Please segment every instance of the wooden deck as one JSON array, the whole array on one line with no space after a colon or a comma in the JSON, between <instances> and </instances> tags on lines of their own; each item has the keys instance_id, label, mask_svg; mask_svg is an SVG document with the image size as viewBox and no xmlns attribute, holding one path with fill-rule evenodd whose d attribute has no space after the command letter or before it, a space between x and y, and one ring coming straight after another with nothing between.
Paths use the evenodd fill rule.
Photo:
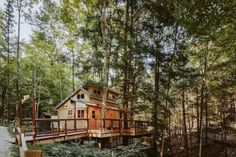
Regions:
<instances>
[{"instance_id":1,"label":"wooden deck","mask_svg":"<svg viewBox=\"0 0 236 157\"><path fill-rule=\"evenodd\" d=\"M57 141L64 141L72 139L89 138L106 138L120 136L125 136L136 137L147 136L152 134L152 129L149 122L145 121L124 120L114 119L105 119L103 123L105 128L101 129L101 119L93 119L81 118L79 119L33 119L35 120L29 119L23 119L21 123L21 128L26 128L25 138L27 142L40 143L47 143Z\"/></svg>"}]
</instances>

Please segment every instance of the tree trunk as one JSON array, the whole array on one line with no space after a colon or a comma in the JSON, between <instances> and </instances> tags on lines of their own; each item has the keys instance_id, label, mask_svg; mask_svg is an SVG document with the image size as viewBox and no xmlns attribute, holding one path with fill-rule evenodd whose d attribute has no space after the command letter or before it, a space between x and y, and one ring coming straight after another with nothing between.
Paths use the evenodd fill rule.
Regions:
<instances>
[{"instance_id":1,"label":"tree trunk","mask_svg":"<svg viewBox=\"0 0 236 157\"><path fill-rule=\"evenodd\" d=\"M197 120L196 118L197 122L197 139L199 143L200 141L200 120L199 105L199 92L198 94L199 91L197 87L197 90L196 95L197 93L196 98L196 106L197 118L196 116Z\"/></svg>"},{"instance_id":2,"label":"tree trunk","mask_svg":"<svg viewBox=\"0 0 236 157\"><path fill-rule=\"evenodd\" d=\"M202 134L203 130L203 126L202 128L203 120L203 111L204 97L204 80L202 83L201 91L201 95L200 110L200 123L199 121L200 134L199 139L200 137L199 144L199 157L203 156L202 155L202 138L203 132Z\"/></svg>"},{"instance_id":3,"label":"tree trunk","mask_svg":"<svg viewBox=\"0 0 236 157\"><path fill-rule=\"evenodd\" d=\"M162 135L161 140L161 144L160 157L163 157L164 155L164 148L165 142L164 133L164 129L163 128L162 133L161 137Z\"/></svg>"},{"instance_id":4,"label":"tree trunk","mask_svg":"<svg viewBox=\"0 0 236 157\"><path fill-rule=\"evenodd\" d=\"M124 52L125 52L123 60L124 60L124 62L125 68L123 69L124 73L123 91L123 107L125 111L124 112L124 129L128 129L128 125L127 121L128 119L128 115L129 101L130 98L129 93L130 89L129 74L129 59L128 61L129 55L127 54L131 52L128 52L128 36L129 18L129 12L130 2L131 1L127 0L126 9L126 17L124 35L126 36L124 37L125 43ZM123 137L123 145L128 145L129 141L129 137Z\"/></svg>"},{"instance_id":5,"label":"tree trunk","mask_svg":"<svg viewBox=\"0 0 236 157\"><path fill-rule=\"evenodd\" d=\"M205 99L205 127L206 125L205 130L205 143L207 146L208 142L208 95L206 90Z\"/></svg>"},{"instance_id":6,"label":"tree trunk","mask_svg":"<svg viewBox=\"0 0 236 157\"><path fill-rule=\"evenodd\" d=\"M108 1L104 0L102 1L101 2L101 13L102 17L101 26L102 42L103 46L104 62L103 67L103 78L102 83L103 81L103 94L102 98L101 113L101 131L103 131L105 127L105 112L107 96L108 83L109 71L109 54L110 56L109 49L108 34L107 19L107 5Z\"/></svg>"},{"instance_id":7,"label":"tree trunk","mask_svg":"<svg viewBox=\"0 0 236 157\"><path fill-rule=\"evenodd\" d=\"M159 135L158 132L158 121L157 114L159 102L159 94L160 78L160 60L159 62L158 57L156 57L155 64L155 98L153 106L152 120L154 131L152 139L152 146L151 144L152 154L153 152L152 156L157 156L158 154L158 146L157 144Z\"/></svg>"},{"instance_id":8,"label":"tree trunk","mask_svg":"<svg viewBox=\"0 0 236 157\"><path fill-rule=\"evenodd\" d=\"M183 118L183 123L184 131L183 129L184 141L185 149L186 153L186 157L189 157L189 151L188 144L188 140L187 127L186 120L185 105L185 90L183 86L182 93L182 110L183 114L182 112Z\"/></svg>"},{"instance_id":9,"label":"tree trunk","mask_svg":"<svg viewBox=\"0 0 236 157\"><path fill-rule=\"evenodd\" d=\"M18 107L19 109L18 104L19 104L18 101L20 101L20 84L19 86L20 82L19 84L20 77L19 75L20 61L20 34L21 26L20 28L21 24L20 25L21 21L21 12L22 0L18 0L18 5L17 3L18 7L18 28L17 43L17 49L16 64L16 75L17 73L16 83L17 99L17 103L15 104L17 104L15 109L15 116L13 117L17 118L19 116L16 116L17 113L18 115ZM19 119L16 119L16 121L19 121Z\"/></svg>"}]
</instances>

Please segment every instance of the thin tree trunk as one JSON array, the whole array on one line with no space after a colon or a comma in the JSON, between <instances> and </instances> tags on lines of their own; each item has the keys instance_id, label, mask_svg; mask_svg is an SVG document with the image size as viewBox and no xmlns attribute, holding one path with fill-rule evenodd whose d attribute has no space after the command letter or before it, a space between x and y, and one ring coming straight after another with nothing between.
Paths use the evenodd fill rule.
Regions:
<instances>
[{"instance_id":1,"label":"thin tree trunk","mask_svg":"<svg viewBox=\"0 0 236 157\"><path fill-rule=\"evenodd\" d=\"M5 107L4 110L4 116L6 116L8 123L9 121L9 111L10 113L9 108L10 108L9 99L9 95L10 91L9 93L10 75L10 22L11 20L10 13L11 15L10 10L10 6L12 5L11 3L13 2L9 1L6 3L8 3L7 8L8 12L7 23L7 33L6 37L7 36L6 40L7 44L7 64L6 69L7 73L7 77L6 92L6 108L7 112L5 114Z\"/></svg>"},{"instance_id":2,"label":"thin tree trunk","mask_svg":"<svg viewBox=\"0 0 236 157\"><path fill-rule=\"evenodd\" d=\"M185 90L183 86L182 93L182 110L183 114L182 112L183 116L183 123L184 131L183 129L184 141L185 149L186 153L186 157L189 157L189 153L188 142L187 127L186 120L185 105Z\"/></svg>"},{"instance_id":3,"label":"thin tree trunk","mask_svg":"<svg viewBox=\"0 0 236 157\"><path fill-rule=\"evenodd\" d=\"M161 144L160 157L163 157L164 155L164 147L165 143L164 134L164 128L162 131Z\"/></svg>"},{"instance_id":4,"label":"thin tree trunk","mask_svg":"<svg viewBox=\"0 0 236 157\"><path fill-rule=\"evenodd\" d=\"M61 102L63 98L61 97L63 96L62 91L62 73L61 69L59 73L60 79L60 100Z\"/></svg>"},{"instance_id":5,"label":"thin tree trunk","mask_svg":"<svg viewBox=\"0 0 236 157\"><path fill-rule=\"evenodd\" d=\"M127 46L128 40L128 35L129 17L129 12L130 2L131 1L127 0L126 8L126 12L124 36L125 43L124 52L125 53L124 56L123 61L124 59L125 68L123 69L124 73L123 91L123 107L125 111L124 112L124 129L127 129L128 127L128 122L127 124L128 116L128 110L129 104L128 106L129 100L129 89L130 85L129 80L129 74L128 76L129 70L129 64L127 58L129 57L128 52L128 44ZM129 141L129 137L123 137L123 145L128 145Z\"/></svg>"},{"instance_id":6,"label":"thin tree trunk","mask_svg":"<svg viewBox=\"0 0 236 157\"><path fill-rule=\"evenodd\" d=\"M208 105L207 90L206 79L207 75L206 77L207 73L207 63L208 47L208 43L207 46L206 51L207 51L205 56L204 59L204 80L205 78L204 83L205 87L204 91L205 89L205 95L204 93L205 99L205 106L204 104L205 108L205 142L207 146L208 140L208 135L207 137L208 129Z\"/></svg>"},{"instance_id":7,"label":"thin tree trunk","mask_svg":"<svg viewBox=\"0 0 236 157\"><path fill-rule=\"evenodd\" d=\"M17 104L15 109L15 117L18 118L18 116L16 116L17 113L18 115L18 107L19 109L18 104L19 104L18 101L20 101L20 87L19 83L20 84L19 80L20 78L19 74L20 62L20 34L21 26L20 28L21 24L20 25L21 21L21 12L22 0L18 0L17 2L18 8L18 28L17 43L17 49L16 64L16 75L17 73L16 83L17 99L17 103L15 104ZM20 120L18 119L16 119L16 122Z\"/></svg>"},{"instance_id":8,"label":"thin tree trunk","mask_svg":"<svg viewBox=\"0 0 236 157\"><path fill-rule=\"evenodd\" d=\"M74 64L75 60L74 62L75 58L74 45L72 49L71 48L72 54L72 93L75 89L75 80L74 82L75 78L75 62Z\"/></svg>"},{"instance_id":9,"label":"thin tree trunk","mask_svg":"<svg viewBox=\"0 0 236 157\"><path fill-rule=\"evenodd\" d=\"M196 118L197 122L197 139L199 143L200 141L200 115L199 111L200 113L199 108L199 92L198 94L199 91L197 87L197 91L196 95L197 93L196 98L196 106L197 118L196 116L197 120Z\"/></svg>"},{"instance_id":10,"label":"thin tree trunk","mask_svg":"<svg viewBox=\"0 0 236 157\"><path fill-rule=\"evenodd\" d=\"M102 79L103 85L103 95L102 99L101 114L101 131L103 131L105 127L104 123L105 117L105 111L107 96L108 85L109 69L109 55L110 55L109 51L108 34L107 19L107 5L108 1L104 0L102 1L101 2L101 8L102 18L101 25L101 29L103 48L104 59L103 72L103 81Z\"/></svg>"},{"instance_id":11,"label":"thin tree trunk","mask_svg":"<svg viewBox=\"0 0 236 157\"><path fill-rule=\"evenodd\" d=\"M206 90L205 101L205 127L206 125L205 132L205 143L207 146L208 142L208 95Z\"/></svg>"},{"instance_id":12,"label":"thin tree trunk","mask_svg":"<svg viewBox=\"0 0 236 157\"><path fill-rule=\"evenodd\" d=\"M200 134L199 138L200 136L199 145L199 157L203 156L202 155L202 138L203 132L202 134L203 130L202 124L203 122L203 110L204 96L204 80L202 83L201 91L201 95L200 110L200 119L199 126L200 130Z\"/></svg>"},{"instance_id":13,"label":"thin tree trunk","mask_svg":"<svg viewBox=\"0 0 236 157\"><path fill-rule=\"evenodd\" d=\"M158 154L158 149L157 144L159 135L158 132L158 124L157 111L159 103L159 92L160 76L160 60L159 62L158 57L156 57L155 64L155 98L153 106L152 121L154 129L154 131L152 139L152 150L153 156L157 156Z\"/></svg>"},{"instance_id":14,"label":"thin tree trunk","mask_svg":"<svg viewBox=\"0 0 236 157\"><path fill-rule=\"evenodd\" d=\"M41 94L40 93L42 92L38 92L38 94L37 99L38 97L37 101L36 106L37 104L36 108L37 106L36 113L36 118L39 118L39 112L41 100ZM39 77L39 86L41 86L42 82L41 77Z\"/></svg>"}]
</instances>

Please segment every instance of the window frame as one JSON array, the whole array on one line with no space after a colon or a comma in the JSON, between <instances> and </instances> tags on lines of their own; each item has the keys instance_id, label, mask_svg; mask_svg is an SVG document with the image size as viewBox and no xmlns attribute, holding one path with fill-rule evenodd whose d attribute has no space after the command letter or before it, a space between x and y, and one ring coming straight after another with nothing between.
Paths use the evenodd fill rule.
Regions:
<instances>
[{"instance_id":1,"label":"window frame","mask_svg":"<svg viewBox=\"0 0 236 157\"><path fill-rule=\"evenodd\" d=\"M97 90L95 89L93 89L93 93L96 94L97 94Z\"/></svg>"},{"instance_id":2,"label":"window frame","mask_svg":"<svg viewBox=\"0 0 236 157\"><path fill-rule=\"evenodd\" d=\"M96 114L95 110L92 110L92 118L95 119L96 118Z\"/></svg>"},{"instance_id":3,"label":"window frame","mask_svg":"<svg viewBox=\"0 0 236 157\"><path fill-rule=\"evenodd\" d=\"M85 111L83 109L79 109L78 111L77 109L77 118L85 118Z\"/></svg>"},{"instance_id":4,"label":"window frame","mask_svg":"<svg viewBox=\"0 0 236 157\"><path fill-rule=\"evenodd\" d=\"M68 109L67 111L67 115L70 116L74 115L73 114L73 113L72 109ZM70 115L70 113L71 113L71 114Z\"/></svg>"}]
</instances>

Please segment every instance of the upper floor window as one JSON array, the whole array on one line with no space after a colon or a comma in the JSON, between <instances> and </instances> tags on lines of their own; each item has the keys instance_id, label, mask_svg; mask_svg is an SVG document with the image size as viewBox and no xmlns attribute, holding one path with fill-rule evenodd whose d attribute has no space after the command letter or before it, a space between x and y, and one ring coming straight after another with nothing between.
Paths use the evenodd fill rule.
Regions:
<instances>
[{"instance_id":1,"label":"upper floor window","mask_svg":"<svg viewBox=\"0 0 236 157\"><path fill-rule=\"evenodd\" d=\"M74 100L70 100L71 105L72 104L75 104L75 101Z\"/></svg>"},{"instance_id":2,"label":"upper floor window","mask_svg":"<svg viewBox=\"0 0 236 157\"><path fill-rule=\"evenodd\" d=\"M77 99L84 99L84 94L78 94L77 97Z\"/></svg>"},{"instance_id":3,"label":"upper floor window","mask_svg":"<svg viewBox=\"0 0 236 157\"><path fill-rule=\"evenodd\" d=\"M93 92L95 94L101 95L101 90L94 89Z\"/></svg>"}]
</instances>

